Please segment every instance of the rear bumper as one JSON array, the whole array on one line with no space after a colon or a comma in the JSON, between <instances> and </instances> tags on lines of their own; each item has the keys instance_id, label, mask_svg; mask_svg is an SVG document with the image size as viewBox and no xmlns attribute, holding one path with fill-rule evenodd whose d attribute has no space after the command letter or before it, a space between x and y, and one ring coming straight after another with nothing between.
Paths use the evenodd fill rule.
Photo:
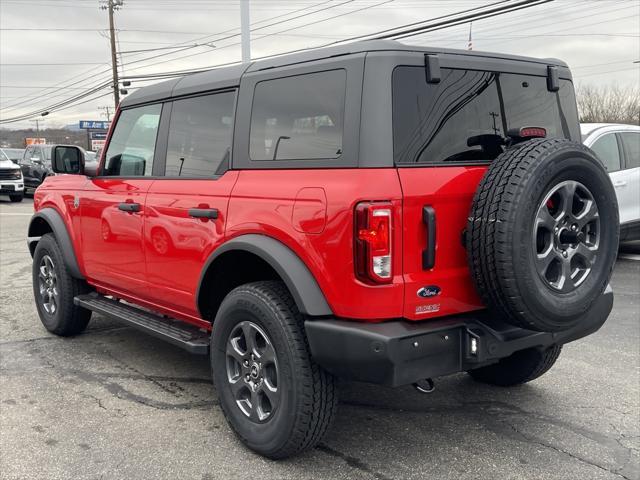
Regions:
<instances>
[{"instance_id":1,"label":"rear bumper","mask_svg":"<svg viewBox=\"0 0 640 480\"><path fill-rule=\"evenodd\" d=\"M564 344L586 336L598 330L605 322L613 306L613 291L609 285L603 295L597 300L581 322L571 330L556 333L536 332L511 326L490 317L486 311L417 323L401 320L372 324L338 320L306 320L305 326L313 358L321 366L336 376L347 379L394 386L409 384L422 379L462 372L493 363L518 351L532 347L545 347L555 344ZM474 342L476 347L475 354L471 346Z\"/></svg>"}]
</instances>

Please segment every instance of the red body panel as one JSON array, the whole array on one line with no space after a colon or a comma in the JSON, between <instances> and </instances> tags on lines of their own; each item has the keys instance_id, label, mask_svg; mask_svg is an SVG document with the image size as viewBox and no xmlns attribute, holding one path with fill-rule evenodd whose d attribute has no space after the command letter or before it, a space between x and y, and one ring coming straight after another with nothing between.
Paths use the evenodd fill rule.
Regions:
<instances>
[{"instance_id":1,"label":"red body panel","mask_svg":"<svg viewBox=\"0 0 640 480\"><path fill-rule=\"evenodd\" d=\"M301 170L241 170L230 202L226 234L228 238L248 233L259 233L275 238L289 247L302 259L316 279L330 306L336 316L373 321L401 317L404 292L401 267L402 250L401 209L401 192L396 169L335 169ZM353 217L356 203L366 200L388 200L394 205L393 232L393 282L387 285L371 286L358 281L355 276L353 249ZM326 197L326 226L322 228L322 198L321 189Z\"/></svg>"},{"instance_id":2,"label":"red body panel","mask_svg":"<svg viewBox=\"0 0 640 480\"><path fill-rule=\"evenodd\" d=\"M85 274L89 280L97 282L107 287L112 287L124 292L135 295L147 289L146 271L143 244L143 231L146 193L153 182L153 179L125 179L104 177L88 180L82 192L77 192L82 219L81 224L82 248ZM124 212L117 207L121 203L136 203L140 205L140 212Z\"/></svg>"},{"instance_id":3,"label":"red body panel","mask_svg":"<svg viewBox=\"0 0 640 480\"><path fill-rule=\"evenodd\" d=\"M336 317L373 322L402 317L412 320L422 320L482 308L467 269L466 252L461 239L473 194L486 167L259 170L229 171L217 180L85 178L81 176L61 175L45 182L36 194L35 208L52 207L60 212L68 226L80 266L88 281L101 291L204 327L211 324L198 316L195 293L207 258L223 242L237 236L251 233L269 236L288 246L310 268ZM371 285L356 279L354 264L354 212L357 204L364 201L389 201L392 207L392 280L389 284ZM427 243L425 226L422 222L422 209L427 204L435 208L437 223L436 264L432 270L422 270L421 254ZM220 215L216 221L191 218L188 213L189 208L216 208ZM440 287L440 295L430 298L419 297L416 290L432 285ZM129 213L117 209L120 202L141 203L140 213ZM73 206L77 196L81 207Z\"/></svg>"},{"instance_id":4,"label":"red body panel","mask_svg":"<svg viewBox=\"0 0 640 480\"><path fill-rule=\"evenodd\" d=\"M196 293L202 270L209 256L224 240L224 233L230 194L238 176L238 171L229 171L217 180L192 180L164 179L155 181L147 193L145 213L144 246L147 270L147 279L151 287L145 295L151 300L191 315L198 315L196 303ZM217 220L190 218L187 211L192 208L210 209L214 208L218 210Z\"/></svg>"},{"instance_id":5,"label":"red body panel","mask_svg":"<svg viewBox=\"0 0 640 480\"><path fill-rule=\"evenodd\" d=\"M474 192L487 167L432 167L428 168L402 168L398 170L403 192L403 216L404 224L403 265L405 292L403 316L408 319L417 320L475 310L483 306L475 291L467 265L467 253L462 241L462 233L465 228ZM425 271L422 267L422 251L427 247L427 230L422 218L423 207L429 205L434 208L436 220L436 251L434 268ZM421 287L435 286L439 288L439 294L431 297L420 297L417 292Z\"/></svg>"},{"instance_id":6,"label":"red body panel","mask_svg":"<svg viewBox=\"0 0 640 480\"><path fill-rule=\"evenodd\" d=\"M44 208L53 208L61 215L64 221L71 239L81 273L86 274L84 258L81 246L82 242L81 233L81 219L80 210L74 207L74 201L75 193L83 189L88 180L85 176L69 175L48 176L34 194L34 201L33 205L36 212Z\"/></svg>"}]
</instances>

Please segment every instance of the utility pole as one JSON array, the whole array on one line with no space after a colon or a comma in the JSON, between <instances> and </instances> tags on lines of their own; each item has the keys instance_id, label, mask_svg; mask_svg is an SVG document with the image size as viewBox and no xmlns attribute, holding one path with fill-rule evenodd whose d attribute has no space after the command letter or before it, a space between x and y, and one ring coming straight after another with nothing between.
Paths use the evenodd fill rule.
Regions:
<instances>
[{"instance_id":1,"label":"utility pole","mask_svg":"<svg viewBox=\"0 0 640 480\"><path fill-rule=\"evenodd\" d=\"M249 0L240 0L241 26L241 42L242 62L247 63L251 61L250 44L250 21L249 4Z\"/></svg>"},{"instance_id":2,"label":"utility pole","mask_svg":"<svg viewBox=\"0 0 640 480\"><path fill-rule=\"evenodd\" d=\"M99 109L104 111L103 112L102 115L104 115L107 119L107 121L111 122L111 107L109 106L100 106Z\"/></svg>"},{"instance_id":3,"label":"utility pole","mask_svg":"<svg viewBox=\"0 0 640 480\"><path fill-rule=\"evenodd\" d=\"M40 134L39 131L39 125L40 121L44 121L45 120L35 119L34 120L30 120L31 122L35 122L36 128L36 136L38 139Z\"/></svg>"},{"instance_id":4,"label":"utility pole","mask_svg":"<svg viewBox=\"0 0 640 480\"><path fill-rule=\"evenodd\" d=\"M44 118L40 119L41 118L38 118L30 120L30 122L35 122L36 126L36 138L39 138L40 133L39 130L39 125L42 120L43 123L45 119ZM49 115L49 112L47 111L41 113L41 117L45 117L45 116Z\"/></svg>"},{"instance_id":5,"label":"utility pole","mask_svg":"<svg viewBox=\"0 0 640 480\"><path fill-rule=\"evenodd\" d=\"M110 36L111 57L113 77L113 86L115 105L117 109L120 99L117 59L116 44L114 21L114 10L116 10L123 5L123 0L106 0L106 6L101 6L100 8L109 10L108 11L109 26Z\"/></svg>"}]
</instances>

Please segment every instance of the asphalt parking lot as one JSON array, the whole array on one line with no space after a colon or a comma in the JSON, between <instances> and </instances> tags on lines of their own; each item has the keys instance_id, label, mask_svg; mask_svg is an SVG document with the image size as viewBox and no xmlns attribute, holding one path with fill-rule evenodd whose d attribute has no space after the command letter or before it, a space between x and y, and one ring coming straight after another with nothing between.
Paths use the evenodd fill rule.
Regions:
<instances>
[{"instance_id":1,"label":"asphalt parking lot","mask_svg":"<svg viewBox=\"0 0 640 480\"><path fill-rule=\"evenodd\" d=\"M354 383L340 383L341 406L335 423L320 447L292 460L275 462L263 459L244 448L227 427L211 384L207 359L196 356L95 315L85 334L67 340L48 334L40 324L31 296L31 260L24 240L33 202L14 204L0 196L0 477L8 479L245 479L380 479L640 479L640 261L620 257L613 278L615 305L610 319L597 334L566 346L556 366L538 381L515 389L503 389L476 384L464 374L436 380L436 392L424 395L409 387L393 389Z\"/></svg>"}]
</instances>

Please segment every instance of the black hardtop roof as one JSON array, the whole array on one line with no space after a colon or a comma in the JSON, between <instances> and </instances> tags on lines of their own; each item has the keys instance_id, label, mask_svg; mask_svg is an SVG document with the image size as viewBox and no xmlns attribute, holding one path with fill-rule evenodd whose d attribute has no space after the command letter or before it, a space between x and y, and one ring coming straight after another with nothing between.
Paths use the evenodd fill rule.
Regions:
<instances>
[{"instance_id":1,"label":"black hardtop roof","mask_svg":"<svg viewBox=\"0 0 640 480\"><path fill-rule=\"evenodd\" d=\"M333 57L362 53L384 51L413 52L481 57L559 66L567 67L566 63L558 59L548 58L543 59L498 53L409 45L394 40L371 40L350 43L322 48L313 49L270 57L249 63L216 68L202 72L190 74L146 87L140 89L126 97L121 103L123 107L206 91L235 87L239 85L240 79L244 73L302 63Z\"/></svg>"}]
</instances>

